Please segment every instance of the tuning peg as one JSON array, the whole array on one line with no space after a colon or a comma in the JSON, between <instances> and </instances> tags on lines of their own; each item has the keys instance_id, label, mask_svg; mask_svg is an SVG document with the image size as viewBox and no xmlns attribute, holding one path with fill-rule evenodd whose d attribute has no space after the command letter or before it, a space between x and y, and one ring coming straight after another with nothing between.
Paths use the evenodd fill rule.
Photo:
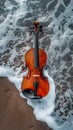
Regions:
<instances>
[{"instance_id":1,"label":"tuning peg","mask_svg":"<svg viewBox=\"0 0 73 130\"><path fill-rule=\"evenodd\" d=\"M41 33L39 34L41 34L45 33L43 31L43 27L41 23L38 23L40 22L36 20L32 23L35 25L31 26L30 26L29 30L30 36L33 32L37 31Z\"/></svg>"}]
</instances>

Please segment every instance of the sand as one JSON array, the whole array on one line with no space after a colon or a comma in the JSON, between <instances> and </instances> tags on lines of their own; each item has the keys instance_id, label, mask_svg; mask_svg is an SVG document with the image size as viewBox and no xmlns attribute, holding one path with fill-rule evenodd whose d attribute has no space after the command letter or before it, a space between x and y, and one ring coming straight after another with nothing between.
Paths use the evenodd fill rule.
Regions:
<instances>
[{"instance_id":1,"label":"sand","mask_svg":"<svg viewBox=\"0 0 73 130\"><path fill-rule=\"evenodd\" d=\"M26 100L21 98L18 91L15 87L14 84L13 84L6 78L0 78L0 130L53 130L49 128L48 127L46 124L46 123L39 121L36 120L34 114L33 115L33 110L28 104L27 106L27 102Z\"/></svg>"}]
</instances>

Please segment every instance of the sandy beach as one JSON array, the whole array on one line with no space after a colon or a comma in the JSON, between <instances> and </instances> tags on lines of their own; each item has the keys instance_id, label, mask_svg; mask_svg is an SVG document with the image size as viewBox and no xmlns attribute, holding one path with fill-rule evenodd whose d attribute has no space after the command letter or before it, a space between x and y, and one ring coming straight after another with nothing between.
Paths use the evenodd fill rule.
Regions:
<instances>
[{"instance_id":1,"label":"sandy beach","mask_svg":"<svg viewBox=\"0 0 73 130\"><path fill-rule=\"evenodd\" d=\"M29 106L27 104L26 100L22 99L19 94L18 90L15 88L14 84L13 84L6 78L0 78L0 130L51 130L53 129L49 129L47 125L43 122L38 121L36 120L34 115L33 113L33 109Z\"/></svg>"}]
</instances>

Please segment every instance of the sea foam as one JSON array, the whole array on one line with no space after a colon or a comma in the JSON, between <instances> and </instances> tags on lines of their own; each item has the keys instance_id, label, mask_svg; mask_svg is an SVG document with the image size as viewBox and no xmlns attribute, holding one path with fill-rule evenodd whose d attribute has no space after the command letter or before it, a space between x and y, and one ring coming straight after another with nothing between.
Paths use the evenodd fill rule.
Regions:
<instances>
[{"instance_id":1,"label":"sea foam","mask_svg":"<svg viewBox=\"0 0 73 130\"><path fill-rule=\"evenodd\" d=\"M53 79L48 75L48 71L46 70L44 70L44 75L47 77L50 84L50 91L46 97L42 99L34 100L35 99L30 99L26 98L27 100L28 105L32 106L33 107L33 111L35 112L33 112L37 120L43 121L47 123L48 126L55 129L56 126L57 128L57 126L54 120L54 116L53 118L51 115L54 110L55 104L55 85ZM1 66L0 69L0 76L3 77L8 77L8 78L11 82L15 84L16 87L19 91L21 97L25 99L25 98L22 94L21 89L21 85L23 78L23 76L25 76L27 72L21 73L20 75L21 69L20 67L18 70L19 71L14 72L13 69L3 66Z\"/></svg>"}]
</instances>

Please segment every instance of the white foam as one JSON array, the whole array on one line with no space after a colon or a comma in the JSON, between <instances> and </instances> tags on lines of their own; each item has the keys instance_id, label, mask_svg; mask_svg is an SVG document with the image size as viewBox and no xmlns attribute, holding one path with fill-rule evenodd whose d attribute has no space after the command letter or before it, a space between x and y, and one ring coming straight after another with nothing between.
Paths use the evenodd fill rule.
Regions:
<instances>
[{"instance_id":1,"label":"white foam","mask_svg":"<svg viewBox=\"0 0 73 130\"><path fill-rule=\"evenodd\" d=\"M50 91L48 95L44 98L40 100L33 100L27 99L27 103L34 108L34 113L36 117L37 120L40 120L46 122L50 127L53 126L52 128L57 126L56 125L54 119L51 115L54 110L55 104L54 105L55 97L55 85L53 80L48 74L47 69L46 71L45 69L44 74L48 79L50 84ZM24 75L28 72L20 74L21 68L18 69L18 71L14 72L13 69L9 68L10 67L1 66L0 69L0 76L3 77L8 77L8 78L11 82L15 84L16 88L19 90L20 94L21 97L24 98L26 98L22 95L21 90L21 85L23 77L23 75Z\"/></svg>"},{"instance_id":2,"label":"white foam","mask_svg":"<svg viewBox=\"0 0 73 130\"><path fill-rule=\"evenodd\" d=\"M16 0L16 3L17 1L20 5L24 4L22 3L28 1L26 0Z\"/></svg>"},{"instance_id":3,"label":"white foam","mask_svg":"<svg viewBox=\"0 0 73 130\"><path fill-rule=\"evenodd\" d=\"M37 120L40 120L46 122L48 126L55 129L56 127L57 129L57 126L55 122L53 117L51 115L54 110L55 104L55 85L53 79L48 75L48 71L46 70L45 69L44 74L46 77L47 77L50 84L50 91L46 97L42 99L38 100L32 100L28 99L27 102L29 105L33 107L35 116Z\"/></svg>"},{"instance_id":4,"label":"white foam","mask_svg":"<svg viewBox=\"0 0 73 130\"><path fill-rule=\"evenodd\" d=\"M15 72L14 72L12 68L4 66L0 66L0 77L8 77L9 80L13 83L14 83L17 89L20 90L21 88L22 76L19 77L17 74L19 73ZM20 69L19 68L19 70L20 70Z\"/></svg>"},{"instance_id":5,"label":"white foam","mask_svg":"<svg viewBox=\"0 0 73 130\"><path fill-rule=\"evenodd\" d=\"M55 92L55 87L54 80L48 75L48 71L47 70L43 70L45 71L43 72L46 77L47 77L50 84L50 91L47 96L41 99L36 99L38 100L32 99L34 100L28 99L27 100L28 105L29 105L33 108L33 112L37 120L43 121L43 122L47 123L47 124L49 127L54 129L55 130L67 130L65 129L69 127L67 124L65 128L65 125L61 126L58 126L55 121L55 116L54 118L51 114L53 113L55 106L55 95L56 97ZM15 72L13 69L9 67L5 66L1 65L3 66L0 66L0 77L8 77L8 78L11 82L15 84L16 87L19 91L21 97L25 99L25 98L22 93L21 90L21 84L23 79L23 75L24 76L27 74L28 70L26 72L22 73L21 72L21 68L18 68ZM70 130L72 130L71 127Z\"/></svg>"}]
</instances>

